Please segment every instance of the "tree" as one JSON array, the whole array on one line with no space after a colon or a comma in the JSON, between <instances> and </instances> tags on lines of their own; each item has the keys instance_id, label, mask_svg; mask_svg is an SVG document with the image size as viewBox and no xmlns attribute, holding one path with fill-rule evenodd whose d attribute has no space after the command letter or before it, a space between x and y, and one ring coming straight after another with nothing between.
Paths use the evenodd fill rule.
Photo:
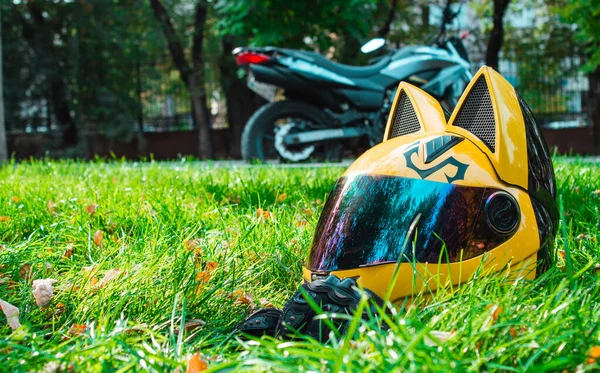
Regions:
<instances>
[{"instance_id":1,"label":"tree","mask_svg":"<svg viewBox=\"0 0 600 373\"><path fill-rule=\"evenodd\" d=\"M600 153L600 2L593 0L564 0L558 2L557 11L565 20L577 26L576 32L579 42L585 47L587 54L587 62L583 68L588 72L589 92L589 98L588 105L589 117L592 124L592 134L596 153Z\"/></svg>"},{"instance_id":2,"label":"tree","mask_svg":"<svg viewBox=\"0 0 600 373\"><path fill-rule=\"evenodd\" d=\"M498 71L499 57L499 52L501 51L504 37L504 30L503 19L510 0L494 0L493 24L490 36L489 37L488 45L486 55L486 64Z\"/></svg>"},{"instance_id":3,"label":"tree","mask_svg":"<svg viewBox=\"0 0 600 373\"><path fill-rule=\"evenodd\" d=\"M208 4L207 0L199 0L195 5L194 30L191 57L191 64L187 61L181 40L165 7L160 0L149 0L155 16L162 30L174 63L183 82L189 91L191 103L193 120L195 127L198 131L199 149L199 157L204 158L211 158L213 154L213 148L209 117L206 101L204 58L203 52L204 30L206 21Z\"/></svg>"},{"instance_id":4,"label":"tree","mask_svg":"<svg viewBox=\"0 0 600 373\"><path fill-rule=\"evenodd\" d=\"M2 59L2 12L0 7L0 164L6 162L8 158L7 143L5 127L4 116L3 76Z\"/></svg>"},{"instance_id":5,"label":"tree","mask_svg":"<svg viewBox=\"0 0 600 373\"><path fill-rule=\"evenodd\" d=\"M77 142L77 127L72 114L73 112L70 97L70 90L67 72L72 65L69 61L68 54L68 42L69 36L66 30L72 29L67 25L72 19L72 10L75 5L61 3L56 6L50 6L41 2L32 1L25 4L14 5L13 12L15 19L19 24L22 37L31 53L26 74L32 86L42 88L35 91L35 95L43 95L47 100L47 108L53 112L57 123L63 130L62 142L64 146L74 146ZM58 39L62 43L57 43Z\"/></svg>"},{"instance_id":6,"label":"tree","mask_svg":"<svg viewBox=\"0 0 600 373\"><path fill-rule=\"evenodd\" d=\"M151 63L164 55L165 46L152 11L144 0L89 1L56 0L51 2L37 1L1 2L0 6L6 11L2 14L5 27L4 43L5 51L5 105L7 122L12 130L31 131L43 130L54 138L50 148L51 154L59 156L88 156L86 142L94 139L84 133L100 133L111 139L127 142L132 139L135 126L141 113L142 86L139 71L147 76L162 68ZM137 139L142 140L140 130Z\"/></svg>"},{"instance_id":7,"label":"tree","mask_svg":"<svg viewBox=\"0 0 600 373\"><path fill-rule=\"evenodd\" d=\"M515 27L509 19L504 24L504 46L502 50L503 59L516 63L516 69L512 69L507 65L508 71L501 71L510 75L516 75L516 82L519 92L528 104L534 113L558 113L567 112L574 109L569 107L569 102L574 102L573 98L564 88L565 82L570 80L577 79L580 74L578 70L580 63L581 49L574 38L574 33L571 25L564 22L551 8L545 0L529 0L525 3L519 3L514 9L516 14L526 9L531 18L531 23L526 27Z\"/></svg>"}]
</instances>

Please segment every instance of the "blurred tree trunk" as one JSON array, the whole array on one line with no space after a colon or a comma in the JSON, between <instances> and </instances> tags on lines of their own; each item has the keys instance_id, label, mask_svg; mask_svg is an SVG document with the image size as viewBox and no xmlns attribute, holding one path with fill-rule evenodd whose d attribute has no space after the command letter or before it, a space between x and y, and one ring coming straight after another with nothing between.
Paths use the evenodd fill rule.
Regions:
<instances>
[{"instance_id":1,"label":"blurred tree trunk","mask_svg":"<svg viewBox=\"0 0 600 373\"><path fill-rule=\"evenodd\" d=\"M203 45L204 27L206 19L207 0L199 0L195 9L195 29L192 50L192 67L186 60L183 47L166 9L160 0L149 0L155 16L163 32L174 63L179 72L183 82L189 90L194 125L198 132L199 156L203 158L213 158L213 148L208 109L206 103L206 94L204 84L204 66Z\"/></svg>"},{"instance_id":2,"label":"blurred tree trunk","mask_svg":"<svg viewBox=\"0 0 600 373\"><path fill-rule=\"evenodd\" d=\"M78 139L78 132L76 124L71 114L71 110L68 98L68 87L64 80L60 77L56 77L51 84L52 106L57 121L63 130L63 134L62 138L63 142L63 146L68 146L68 147L77 145Z\"/></svg>"},{"instance_id":3,"label":"blurred tree trunk","mask_svg":"<svg viewBox=\"0 0 600 373\"><path fill-rule=\"evenodd\" d=\"M144 132L143 104L142 99L142 87L141 76L140 57L139 50L136 54L136 87L137 109L137 122L138 127L137 140L137 149L138 153L142 155L146 155L147 151L147 141Z\"/></svg>"},{"instance_id":4,"label":"blurred tree trunk","mask_svg":"<svg viewBox=\"0 0 600 373\"><path fill-rule=\"evenodd\" d=\"M219 62L220 72L220 83L226 99L227 111L227 120L229 127L229 157L236 159L241 159L241 136L246 123L253 113L267 102L248 88L244 80L239 78L237 74L238 67L231 53L235 46L231 38L225 37L221 41L222 51Z\"/></svg>"},{"instance_id":5,"label":"blurred tree trunk","mask_svg":"<svg viewBox=\"0 0 600 373\"><path fill-rule=\"evenodd\" d=\"M396 8L397 8L398 0L391 0L390 6L386 20L383 23L378 32L378 36L382 38L386 38L389 33L391 29L391 25L394 20L395 16Z\"/></svg>"},{"instance_id":6,"label":"blurred tree trunk","mask_svg":"<svg viewBox=\"0 0 600 373\"><path fill-rule=\"evenodd\" d=\"M337 58L340 63L348 64L352 65L356 65L360 64L361 59L367 59L368 57L360 52L361 42L354 37L348 30L344 30L342 33L343 44Z\"/></svg>"},{"instance_id":7,"label":"blurred tree trunk","mask_svg":"<svg viewBox=\"0 0 600 373\"><path fill-rule=\"evenodd\" d=\"M430 25L429 19L430 17L430 8L429 4L425 4L421 5L421 21L424 29L428 29Z\"/></svg>"},{"instance_id":8,"label":"blurred tree trunk","mask_svg":"<svg viewBox=\"0 0 600 373\"><path fill-rule=\"evenodd\" d=\"M499 53L501 50L504 36L503 19L510 0L494 0L493 27L489 38L486 56L486 64L498 71L499 57Z\"/></svg>"},{"instance_id":9,"label":"blurred tree trunk","mask_svg":"<svg viewBox=\"0 0 600 373\"><path fill-rule=\"evenodd\" d=\"M589 104L588 102L589 119L591 123L594 149L596 154L600 154L600 65L595 68L595 70L588 75L589 87Z\"/></svg>"},{"instance_id":10,"label":"blurred tree trunk","mask_svg":"<svg viewBox=\"0 0 600 373\"><path fill-rule=\"evenodd\" d=\"M3 84L2 47L2 32L1 9L0 11L0 164L5 163L8 159L7 141L5 128L4 113L4 107Z\"/></svg>"}]
</instances>

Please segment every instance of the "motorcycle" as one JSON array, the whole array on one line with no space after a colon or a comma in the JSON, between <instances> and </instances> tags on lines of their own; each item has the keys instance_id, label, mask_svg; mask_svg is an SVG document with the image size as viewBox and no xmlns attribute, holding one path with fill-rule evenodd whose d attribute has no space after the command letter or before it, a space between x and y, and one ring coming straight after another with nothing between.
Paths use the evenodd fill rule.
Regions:
<instances>
[{"instance_id":1,"label":"motorcycle","mask_svg":"<svg viewBox=\"0 0 600 373\"><path fill-rule=\"evenodd\" d=\"M436 98L449 110L453 108L465 87L472 78L470 62L461 38L453 37L446 38L446 26L451 23L461 10L453 12L448 3L444 9L440 28L429 45L406 46L399 49L386 48L386 53L367 66L353 66L337 63L316 52L272 47L238 47L233 52L237 64L247 70L249 88L270 102L254 113L248 121L242 133L241 147L244 160L260 160L277 159L287 162L301 162L313 158L335 160L340 158L345 148L357 145L359 139L366 137L370 147L382 141L387 117L398 85L402 80L416 85ZM374 38L361 47L361 52L370 53L383 48L387 42L381 38Z\"/></svg>"}]
</instances>

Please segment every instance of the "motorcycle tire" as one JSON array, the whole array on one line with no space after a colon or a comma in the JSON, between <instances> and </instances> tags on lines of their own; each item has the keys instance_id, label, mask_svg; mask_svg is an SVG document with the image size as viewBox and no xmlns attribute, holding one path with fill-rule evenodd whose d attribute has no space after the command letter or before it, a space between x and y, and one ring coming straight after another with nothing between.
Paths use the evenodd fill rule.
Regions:
<instances>
[{"instance_id":1,"label":"motorcycle tire","mask_svg":"<svg viewBox=\"0 0 600 373\"><path fill-rule=\"evenodd\" d=\"M268 135L273 135L273 131L276 121L280 119L297 117L305 119L317 125L327 126L334 122L332 118L315 106L300 101L284 100L266 104L257 110L249 119L243 131L241 139L241 150L243 159L248 161L255 160L266 161L268 157L269 153L277 155L277 151L273 148L268 150L263 148L263 136Z\"/></svg>"}]
</instances>

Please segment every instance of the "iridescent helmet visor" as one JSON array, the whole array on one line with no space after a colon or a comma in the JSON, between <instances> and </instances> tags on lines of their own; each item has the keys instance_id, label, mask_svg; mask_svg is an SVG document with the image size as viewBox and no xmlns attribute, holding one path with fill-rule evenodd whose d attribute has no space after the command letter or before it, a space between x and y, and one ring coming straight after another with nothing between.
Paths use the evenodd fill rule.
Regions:
<instances>
[{"instance_id":1,"label":"iridescent helmet visor","mask_svg":"<svg viewBox=\"0 0 600 373\"><path fill-rule=\"evenodd\" d=\"M455 262L475 257L505 242L517 229L520 218L518 203L507 193L493 188L458 186L452 184L409 178L375 175L357 175L339 178L326 203L318 224L309 256L307 268L314 271L334 271L395 262Z\"/></svg>"}]
</instances>

